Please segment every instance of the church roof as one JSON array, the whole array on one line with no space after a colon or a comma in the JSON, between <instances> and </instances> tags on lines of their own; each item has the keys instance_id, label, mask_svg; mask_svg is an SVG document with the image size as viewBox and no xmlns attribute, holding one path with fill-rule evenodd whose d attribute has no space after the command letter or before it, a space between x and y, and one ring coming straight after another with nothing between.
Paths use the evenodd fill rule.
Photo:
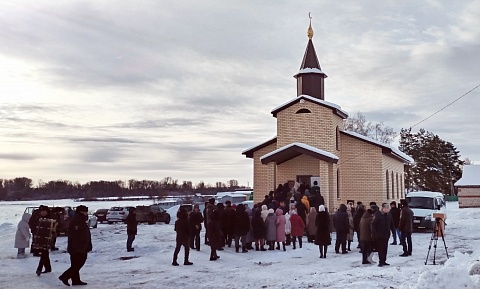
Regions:
<instances>
[{"instance_id":1,"label":"church roof","mask_svg":"<svg viewBox=\"0 0 480 289\"><path fill-rule=\"evenodd\" d=\"M303 100L307 100L312 102L323 106L332 109L333 112L344 119L348 118L348 114L347 112L342 110L341 107L333 103L322 100L308 95L301 95L275 108L271 112L274 117L276 117L277 113L286 108L294 104L299 101Z\"/></svg>"},{"instance_id":2,"label":"church roof","mask_svg":"<svg viewBox=\"0 0 480 289\"><path fill-rule=\"evenodd\" d=\"M405 163L414 163L414 159L409 156L398 149L394 147L373 139L357 133L352 131L339 131L342 133L360 140L365 141L374 145L378 146L382 148L382 153L387 154L389 154Z\"/></svg>"},{"instance_id":3,"label":"church roof","mask_svg":"<svg viewBox=\"0 0 480 289\"><path fill-rule=\"evenodd\" d=\"M328 77L327 76L321 69L316 53L311 37L307 43L307 47L304 56L303 60L300 67L299 73L294 76L296 79L300 74L313 73L319 73L324 75L324 78Z\"/></svg>"},{"instance_id":4,"label":"church roof","mask_svg":"<svg viewBox=\"0 0 480 289\"><path fill-rule=\"evenodd\" d=\"M337 163L339 159L336 155L326 151L317 148L303 143L295 142L288 145L284 146L265 155L260 158L261 164L267 164L271 162L275 162L276 164L280 164L303 154L322 160L333 163Z\"/></svg>"},{"instance_id":5,"label":"church roof","mask_svg":"<svg viewBox=\"0 0 480 289\"><path fill-rule=\"evenodd\" d=\"M480 165L467 165L463 166L463 171L462 176L455 184L455 186L480 186Z\"/></svg>"},{"instance_id":6,"label":"church roof","mask_svg":"<svg viewBox=\"0 0 480 289\"><path fill-rule=\"evenodd\" d=\"M277 142L277 136L274 137L260 144L253 147L247 149L242 152L242 154L246 155L247 158L253 158L253 153L258 150L272 144Z\"/></svg>"}]
</instances>

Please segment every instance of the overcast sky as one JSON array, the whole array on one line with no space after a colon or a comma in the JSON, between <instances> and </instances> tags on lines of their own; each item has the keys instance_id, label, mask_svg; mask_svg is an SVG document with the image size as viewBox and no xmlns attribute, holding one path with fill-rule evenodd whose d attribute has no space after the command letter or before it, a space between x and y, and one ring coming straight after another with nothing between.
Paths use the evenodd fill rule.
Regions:
<instances>
[{"instance_id":1,"label":"overcast sky","mask_svg":"<svg viewBox=\"0 0 480 289\"><path fill-rule=\"evenodd\" d=\"M296 97L296 82L292 76L298 72L307 43L308 12L312 12L313 40L322 69L329 77L325 81L325 100L338 104L351 115L361 111L371 121L382 122L398 131L413 125L480 84L480 1L377 1L193 1L187 0L177 1L29 1L0 1L0 178L29 177L36 182L63 179L74 181L146 179L159 180L167 176L183 181L215 183L236 179L243 185L253 185L252 161L240 153L246 149L271 138L276 135L276 120L270 113L273 108ZM467 157L480 163L480 87L451 106L413 129L424 128L451 142L459 149L462 159Z\"/></svg>"}]
</instances>

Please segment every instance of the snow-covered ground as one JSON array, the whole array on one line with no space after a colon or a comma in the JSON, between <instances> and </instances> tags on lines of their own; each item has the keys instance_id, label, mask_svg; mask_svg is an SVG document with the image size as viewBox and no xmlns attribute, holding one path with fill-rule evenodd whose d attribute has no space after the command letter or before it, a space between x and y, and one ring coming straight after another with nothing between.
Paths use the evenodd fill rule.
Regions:
<instances>
[{"instance_id":1,"label":"snow-covered ground","mask_svg":"<svg viewBox=\"0 0 480 289\"><path fill-rule=\"evenodd\" d=\"M361 265L361 255L356 248L357 242L352 243L352 252L345 255L334 253L331 245L326 259L320 259L317 246L306 243L302 249L292 250L291 246L285 251L235 253L232 247L219 252L220 259L215 262L209 261L209 248L203 244L200 252L192 251L190 259L195 265L183 267L183 248L179 257L179 268L171 265L175 239L173 224L139 225L137 238L134 243L135 252L127 253L125 248L126 236L126 226L122 224L113 225L101 224L95 229L91 229L93 248L84 267L81 271L82 280L89 283L87 288L290 288L430 288L434 289L469 288L480 288L480 209L458 209L458 203L448 203L448 218L445 238L450 257L447 261L442 239L438 240L437 265L431 265L432 257L424 265L432 233L413 233L413 257L398 257L402 253L401 246L389 245L387 262L392 266ZM66 237L58 237L57 244L60 249L50 255L53 272L38 277L34 274L39 259L30 255L27 259L16 259L16 251L13 247L16 228L26 205L80 205L70 200L53 200L55 201L0 202L0 288L66 288L57 278L69 265L69 256L66 252ZM129 202L95 202L84 203L92 210L113 206L146 204L141 201Z\"/></svg>"}]
</instances>

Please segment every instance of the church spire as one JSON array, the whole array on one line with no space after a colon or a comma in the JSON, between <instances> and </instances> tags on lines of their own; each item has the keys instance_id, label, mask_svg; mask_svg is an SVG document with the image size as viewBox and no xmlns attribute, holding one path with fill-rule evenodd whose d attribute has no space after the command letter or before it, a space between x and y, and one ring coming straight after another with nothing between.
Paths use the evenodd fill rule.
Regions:
<instances>
[{"instance_id":1,"label":"church spire","mask_svg":"<svg viewBox=\"0 0 480 289\"><path fill-rule=\"evenodd\" d=\"M307 34L308 38L309 38L303 60L300 69L299 73L294 76L297 80L297 96L304 95L309 95L319 99L324 100L324 80L327 76L321 69L312 40L313 36L313 29L311 25L311 15L309 12L310 23Z\"/></svg>"}]
</instances>

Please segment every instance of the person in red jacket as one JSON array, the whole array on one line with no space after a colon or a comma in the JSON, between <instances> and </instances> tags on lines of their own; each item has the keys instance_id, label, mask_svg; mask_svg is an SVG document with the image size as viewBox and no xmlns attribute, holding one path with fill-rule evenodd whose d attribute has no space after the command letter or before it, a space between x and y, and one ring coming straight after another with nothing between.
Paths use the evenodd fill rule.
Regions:
<instances>
[{"instance_id":1,"label":"person in red jacket","mask_svg":"<svg viewBox=\"0 0 480 289\"><path fill-rule=\"evenodd\" d=\"M291 213L293 214L290 217L291 229L291 233L293 244L293 249L296 249L296 240L298 239L300 249L301 247L302 249L302 237L304 234L305 223L295 210L294 209Z\"/></svg>"}]
</instances>

